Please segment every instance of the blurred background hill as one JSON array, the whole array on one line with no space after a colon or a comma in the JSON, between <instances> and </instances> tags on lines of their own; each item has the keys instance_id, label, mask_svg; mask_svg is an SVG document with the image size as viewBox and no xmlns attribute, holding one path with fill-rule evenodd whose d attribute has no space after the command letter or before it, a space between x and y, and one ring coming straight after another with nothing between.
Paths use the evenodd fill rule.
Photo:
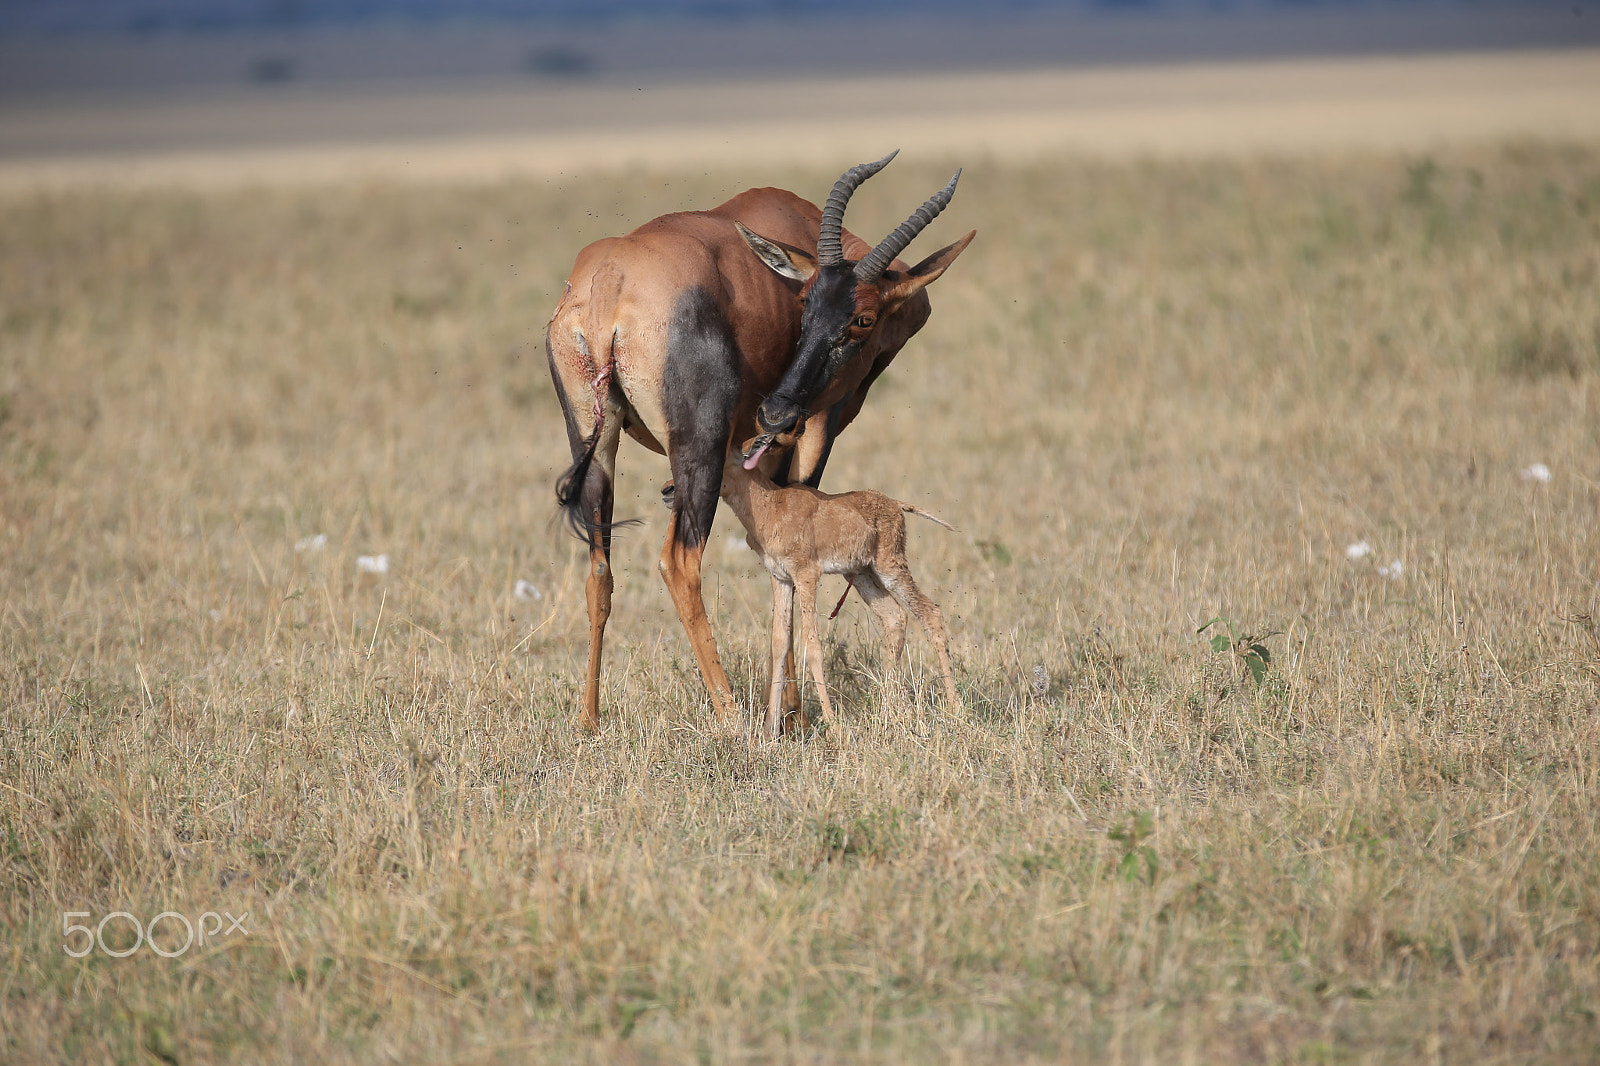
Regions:
<instances>
[{"instance_id":1,"label":"blurred background hill","mask_svg":"<svg viewBox=\"0 0 1600 1066\"><path fill-rule=\"evenodd\" d=\"M1600 12L1583 3L1497 0L896 0L592 0L0 0L0 185L62 180L197 180L201 173L253 181L338 175L462 176L777 159L839 161L893 142L915 152L1194 151L1352 145L1423 147L1441 138L1588 137L1600 122Z\"/></svg>"}]
</instances>

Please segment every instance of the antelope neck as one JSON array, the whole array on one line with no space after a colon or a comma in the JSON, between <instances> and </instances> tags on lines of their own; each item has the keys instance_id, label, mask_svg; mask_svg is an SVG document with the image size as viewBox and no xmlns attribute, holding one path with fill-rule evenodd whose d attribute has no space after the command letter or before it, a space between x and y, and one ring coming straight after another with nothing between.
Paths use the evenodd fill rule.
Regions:
<instances>
[{"instance_id":1,"label":"antelope neck","mask_svg":"<svg viewBox=\"0 0 1600 1066\"><path fill-rule=\"evenodd\" d=\"M728 472L724 478L724 487L731 490L725 493L724 497L748 531L758 533L771 526L769 520L776 508L776 496L782 490L757 468L750 471Z\"/></svg>"}]
</instances>

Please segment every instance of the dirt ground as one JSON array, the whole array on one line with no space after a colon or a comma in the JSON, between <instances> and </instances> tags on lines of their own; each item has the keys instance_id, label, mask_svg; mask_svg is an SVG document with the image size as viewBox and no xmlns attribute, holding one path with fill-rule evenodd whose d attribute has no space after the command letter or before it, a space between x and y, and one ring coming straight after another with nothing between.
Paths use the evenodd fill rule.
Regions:
<instances>
[{"instance_id":1,"label":"dirt ground","mask_svg":"<svg viewBox=\"0 0 1600 1066\"><path fill-rule=\"evenodd\" d=\"M585 172L746 164L752 169L849 161L898 146L911 155L954 155L1014 162L1071 152L1114 157L1417 149L1510 139L1588 139L1600 133L1600 49L1180 64L869 79L836 77L642 86L500 79L427 85L293 85L271 92L239 85L199 94L82 97L0 104L0 190L118 184L224 186L374 179L436 181L493 180L513 175L563 177Z\"/></svg>"}]
</instances>

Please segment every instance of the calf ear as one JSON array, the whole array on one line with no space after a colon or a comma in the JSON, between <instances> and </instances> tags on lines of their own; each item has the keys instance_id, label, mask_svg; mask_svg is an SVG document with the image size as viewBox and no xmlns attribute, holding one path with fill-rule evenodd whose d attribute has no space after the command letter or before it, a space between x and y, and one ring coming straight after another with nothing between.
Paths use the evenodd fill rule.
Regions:
<instances>
[{"instance_id":1,"label":"calf ear","mask_svg":"<svg viewBox=\"0 0 1600 1066\"><path fill-rule=\"evenodd\" d=\"M797 248L759 236L746 228L742 223L735 221L736 228L744 241L767 266L782 277L801 282L807 281L816 270L816 258Z\"/></svg>"},{"instance_id":2,"label":"calf ear","mask_svg":"<svg viewBox=\"0 0 1600 1066\"><path fill-rule=\"evenodd\" d=\"M958 241L934 253L906 272L887 271L884 278L883 305L886 310L891 310L907 299L939 278L976 236L975 229Z\"/></svg>"}]
</instances>

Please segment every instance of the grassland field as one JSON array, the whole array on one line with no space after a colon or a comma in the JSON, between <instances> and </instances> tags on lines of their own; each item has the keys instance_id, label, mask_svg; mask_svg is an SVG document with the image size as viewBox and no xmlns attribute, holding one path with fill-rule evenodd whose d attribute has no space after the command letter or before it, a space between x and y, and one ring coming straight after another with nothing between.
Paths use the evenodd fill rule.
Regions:
<instances>
[{"instance_id":1,"label":"grassland field","mask_svg":"<svg viewBox=\"0 0 1600 1066\"><path fill-rule=\"evenodd\" d=\"M600 734L572 724L586 633L582 548L555 523L552 482L568 459L541 334L574 253L588 240L761 183L822 196L837 171L780 166L462 183L23 191L0 199L0 1053L6 1062L1583 1063L1600 1055L1600 145L1516 140L1436 151L1015 162L904 156L851 204L850 227L878 235L965 163L956 203L911 252L977 227L980 237L931 292L935 313L834 450L828 488L876 487L935 511L964 532L914 524L911 562L950 620L965 714L946 714L925 643L887 670L866 608L853 597L825 634L841 720L810 740L765 743L715 732L693 658L654 570L667 514L656 501L665 461L625 443L617 516L641 521L621 533ZM768 582L725 513L708 550L707 599L724 658L747 706L762 704ZM249 917L195 944L166 912Z\"/></svg>"}]
</instances>

